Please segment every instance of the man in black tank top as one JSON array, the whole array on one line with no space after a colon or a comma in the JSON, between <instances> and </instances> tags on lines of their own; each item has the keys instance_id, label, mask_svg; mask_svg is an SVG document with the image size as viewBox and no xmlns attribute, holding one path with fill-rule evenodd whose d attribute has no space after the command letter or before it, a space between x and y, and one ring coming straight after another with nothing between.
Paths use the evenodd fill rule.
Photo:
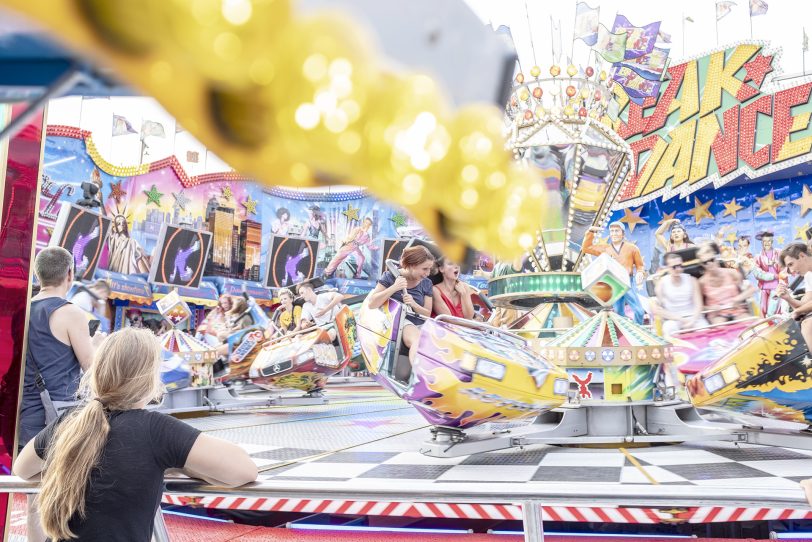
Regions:
<instances>
[{"instance_id":1,"label":"man in black tank top","mask_svg":"<svg viewBox=\"0 0 812 542\"><path fill-rule=\"evenodd\" d=\"M38 370L51 399L58 402L75 401L81 370L88 368L92 362L95 347L103 338L103 334L97 334L91 339L86 312L64 299L74 279L72 254L62 247L48 247L37 255L34 265L34 270L41 286L39 294L32 299L29 315L29 325L22 399L20 410L18 446L22 448L27 442L45 428L45 408L35 379ZM28 541L37 542L45 539L40 534L38 515L31 500L29 500L28 527Z\"/></svg>"}]
</instances>

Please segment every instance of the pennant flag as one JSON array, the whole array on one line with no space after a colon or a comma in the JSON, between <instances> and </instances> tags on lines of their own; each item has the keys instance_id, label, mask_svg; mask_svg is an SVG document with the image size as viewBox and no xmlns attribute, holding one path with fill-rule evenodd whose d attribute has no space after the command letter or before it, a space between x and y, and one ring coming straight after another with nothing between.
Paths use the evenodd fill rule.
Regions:
<instances>
[{"instance_id":1,"label":"pennant flag","mask_svg":"<svg viewBox=\"0 0 812 542\"><path fill-rule=\"evenodd\" d=\"M717 21L720 20L731 12L732 8L736 3L728 0L716 1L716 17Z\"/></svg>"},{"instance_id":2,"label":"pennant flag","mask_svg":"<svg viewBox=\"0 0 812 542\"><path fill-rule=\"evenodd\" d=\"M659 80L662 76L664 70L668 60L669 50L657 47L654 47L651 53L648 53L635 58L624 61L621 65L630 67L640 75L647 79L654 79Z\"/></svg>"},{"instance_id":3,"label":"pennant flag","mask_svg":"<svg viewBox=\"0 0 812 542\"><path fill-rule=\"evenodd\" d=\"M626 51L626 47L628 36L625 32L613 33L608 30L602 23L599 26L598 38L594 50L599 54L607 61L611 63L619 62L624 59Z\"/></svg>"},{"instance_id":4,"label":"pennant flag","mask_svg":"<svg viewBox=\"0 0 812 542\"><path fill-rule=\"evenodd\" d=\"M627 66L622 66L615 71L612 78L624 88L630 99L636 103L641 104L646 97L655 96L659 94L661 82L658 80L651 80L644 77L633 69Z\"/></svg>"},{"instance_id":5,"label":"pennant flag","mask_svg":"<svg viewBox=\"0 0 812 542\"><path fill-rule=\"evenodd\" d=\"M576 13L574 35L574 39L580 39L589 46L593 46L597 43L598 37L599 15L599 8L592 8L584 2L578 2L576 6Z\"/></svg>"},{"instance_id":6,"label":"pennant flag","mask_svg":"<svg viewBox=\"0 0 812 542\"><path fill-rule=\"evenodd\" d=\"M751 17L766 14L768 10L768 5L766 1L762 0L750 0L749 4Z\"/></svg>"},{"instance_id":7,"label":"pennant flag","mask_svg":"<svg viewBox=\"0 0 812 542\"><path fill-rule=\"evenodd\" d=\"M550 15L551 34L551 38L552 56L555 62L558 62L561 56L562 48L562 41L561 37L560 20L557 24Z\"/></svg>"},{"instance_id":8,"label":"pennant flag","mask_svg":"<svg viewBox=\"0 0 812 542\"><path fill-rule=\"evenodd\" d=\"M144 120L142 124L141 133L141 139L151 136L165 138L166 136L164 127L161 123L154 121L148 120Z\"/></svg>"},{"instance_id":9,"label":"pennant flag","mask_svg":"<svg viewBox=\"0 0 812 542\"><path fill-rule=\"evenodd\" d=\"M686 16L688 17L685 17L685 21L692 23L696 21L690 16Z\"/></svg>"},{"instance_id":10,"label":"pennant flag","mask_svg":"<svg viewBox=\"0 0 812 542\"><path fill-rule=\"evenodd\" d=\"M134 129L129 121L123 116L114 114L112 121L112 136L114 137L124 135L138 133Z\"/></svg>"},{"instance_id":11,"label":"pennant flag","mask_svg":"<svg viewBox=\"0 0 812 542\"><path fill-rule=\"evenodd\" d=\"M623 15L617 14L614 23L612 33L625 32L627 36L626 49L624 58L628 59L637 57L651 52L655 44L660 27L661 22L654 22L642 27L636 27Z\"/></svg>"},{"instance_id":12,"label":"pennant flag","mask_svg":"<svg viewBox=\"0 0 812 542\"><path fill-rule=\"evenodd\" d=\"M657 37L659 42L666 43L672 43L672 35L662 30L660 30Z\"/></svg>"}]
</instances>

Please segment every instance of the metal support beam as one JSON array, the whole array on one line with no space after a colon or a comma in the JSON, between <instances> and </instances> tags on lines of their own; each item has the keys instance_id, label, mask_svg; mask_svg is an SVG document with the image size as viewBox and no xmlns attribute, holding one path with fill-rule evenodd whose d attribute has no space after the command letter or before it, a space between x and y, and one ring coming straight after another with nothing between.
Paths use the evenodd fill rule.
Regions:
<instances>
[{"instance_id":1,"label":"metal support beam","mask_svg":"<svg viewBox=\"0 0 812 542\"><path fill-rule=\"evenodd\" d=\"M541 502L533 500L522 502L522 509L524 538L525 542L543 542L544 538L542 512L542 506Z\"/></svg>"},{"instance_id":2,"label":"metal support beam","mask_svg":"<svg viewBox=\"0 0 812 542\"><path fill-rule=\"evenodd\" d=\"M160 505L156 511L153 528L153 536L152 538L153 542L170 542L170 538L163 516Z\"/></svg>"}]
</instances>

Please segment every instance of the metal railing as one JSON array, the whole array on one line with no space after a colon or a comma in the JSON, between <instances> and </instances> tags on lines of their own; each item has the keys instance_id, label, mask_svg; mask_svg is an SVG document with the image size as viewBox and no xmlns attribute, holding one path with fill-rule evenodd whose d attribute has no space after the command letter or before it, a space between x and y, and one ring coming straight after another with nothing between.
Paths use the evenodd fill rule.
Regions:
<instances>
[{"instance_id":1,"label":"metal railing","mask_svg":"<svg viewBox=\"0 0 812 542\"><path fill-rule=\"evenodd\" d=\"M167 478L165 494L189 497L224 496L244 498L262 498L360 500L384 502L417 502L468 504L501 504L521 506L525 541L539 542L543 540L542 506L568 506L587 505L591 507L610 506L661 508L665 509L716 506L771 508L808 508L803 489L777 489L737 487L668 486L667 491L660 485L619 486L615 484L568 485L534 485L530 488L503 484L446 483L441 485L423 482L406 482L373 487L350 482L260 481L236 488L217 487L198 480L182 478ZM0 476L0 493L38 493L38 482L29 482L13 476ZM170 541L160 510L156 516L154 538L156 542Z\"/></svg>"}]
</instances>

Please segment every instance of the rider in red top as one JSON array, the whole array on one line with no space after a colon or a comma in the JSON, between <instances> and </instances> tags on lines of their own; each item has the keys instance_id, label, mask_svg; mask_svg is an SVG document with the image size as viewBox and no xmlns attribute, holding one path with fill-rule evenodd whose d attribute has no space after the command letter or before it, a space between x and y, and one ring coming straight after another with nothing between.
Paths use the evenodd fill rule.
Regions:
<instances>
[{"instance_id":1,"label":"rider in red top","mask_svg":"<svg viewBox=\"0 0 812 542\"><path fill-rule=\"evenodd\" d=\"M433 287L433 316L445 314L460 318L469 319L474 319L474 309L471 297L473 291L469 286L459 280L460 266L444 258L438 263L439 271L444 280Z\"/></svg>"}]
</instances>

